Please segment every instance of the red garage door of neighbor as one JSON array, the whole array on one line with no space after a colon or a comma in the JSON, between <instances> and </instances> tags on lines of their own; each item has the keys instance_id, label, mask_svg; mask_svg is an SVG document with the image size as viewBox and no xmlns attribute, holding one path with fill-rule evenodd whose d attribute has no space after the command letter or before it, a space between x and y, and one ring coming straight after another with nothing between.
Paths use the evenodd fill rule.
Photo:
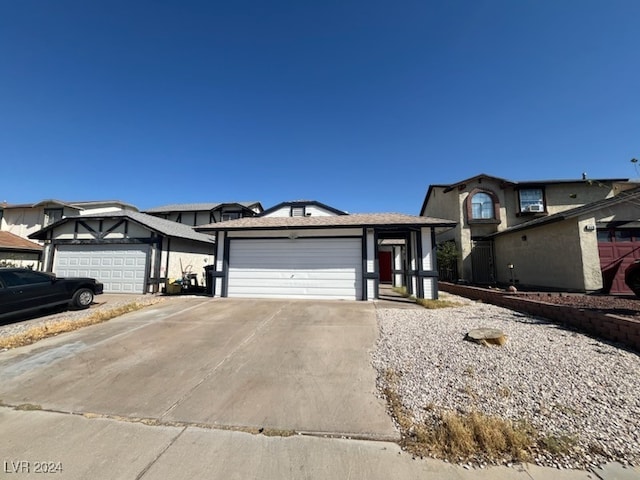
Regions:
<instances>
[{"instance_id":1,"label":"red garage door of neighbor","mask_svg":"<svg viewBox=\"0 0 640 480\"><path fill-rule=\"evenodd\" d=\"M609 230L598 230L598 246L605 293L606 292L613 294L634 294L624 282L624 273L626 268L637 259L640 259L640 229L611 229Z\"/></svg>"}]
</instances>

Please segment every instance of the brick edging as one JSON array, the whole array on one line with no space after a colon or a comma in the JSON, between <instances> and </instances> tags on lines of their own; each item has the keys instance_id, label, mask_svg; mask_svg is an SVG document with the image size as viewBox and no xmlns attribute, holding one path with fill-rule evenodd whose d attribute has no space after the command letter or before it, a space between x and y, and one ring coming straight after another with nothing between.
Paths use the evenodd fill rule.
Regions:
<instances>
[{"instance_id":1,"label":"brick edging","mask_svg":"<svg viewBox=\"0 0 640 480\"><path fill-rule=\"evenodd\" d=\"M529 314L546 318L554 322L603 339L621 344L640 353L640 321L601 312L564 305L554 304L536 300L520 298L506 292L445 282L438 282L439 290L453 294L507 308Z\"/></svg>"}]
</instances>

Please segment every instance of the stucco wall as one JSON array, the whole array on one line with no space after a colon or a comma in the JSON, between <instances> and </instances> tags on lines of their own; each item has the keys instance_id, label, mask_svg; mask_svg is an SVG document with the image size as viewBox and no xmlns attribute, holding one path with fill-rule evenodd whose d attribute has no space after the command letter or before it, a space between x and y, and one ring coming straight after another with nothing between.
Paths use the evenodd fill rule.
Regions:
<instances>
[{"instance_id":1,"label":"stucco wall","mask_svg":"<svg viewBox=\"0 0 640 480\"><path fill-rule=\"evenodd\" d=\"M582 270L584 281L584 287L585 291L590 292L598 290L603 287L603 281L598 248L597 234L595 229L596 221L593 215L589 215L578 218L578 232L580 244L580 249L582 253Z\"/></svg>"},{"instance_id":2,"label":"stucco wall","mask_svg":"<svg viewBox=\"0 0 640 480\"><path fill-rule=\"evenodd\" d=\"M550 185L545 189L547 204L547 209L550 214L556 213L584 205L602 199L611 197L613 193L611 185L606 185L586 182L582 183Z\"/></svg>"},{"instance_id":3,"label":"stucco wall","mask_svg":"<svg viewBox=\"0 0 640 480\"><path fill-rule=\"evenodd\" d=\"M305 214L312 216L333 216L338 215L334 212L332 212L321 207L316 205L305 205ZM291 214L291 206L287 205L272 212L264 216L273 217L289 217Z\"/></svg>"},{"instance_id":4,"label":"stucco wall","mask_svg":"<svg viewBox=\"0 0 640 480\"><path fill-rule=\"evenodd\" d=\"M458 222L455 228L451 229L436 236L436 243L439 244L451 240L455 241L456 246L461 253L458 264L458 272L462 278L470 278L470 259L466 260L469 256L471 247L470 238L470 234L464 222L463 208L458 190L456 189L445 193L443 187L433 187L429 200L423 213L423 216L454 220Z\"/></svg>"},{"instance_id":5,"label":"stucco wall","mask_svg":"<svg viewBox=\"0 0 640 480\"><path fill-rule=\"evenodd\" d=\"M511 262L514 266L514 277L521 286L538 286L578 291L584 291L586 287L582 266L583 259L582 248L582 238L580 234L578 220L574 219L548 225L544 228L532 229L501 235L495 239L495 255L497 279L499 283L510 283L510 271L508 266Z\"/></svg>"},{"instance_id":6,"label":"stucco wall","mask_svg":"<svg viewBox=\"0 0 640 480\"><path fill-rule=\"evenodd\" d=\"M183 239L172 238L170 244L170 252L166 251L166 239L163 247L161 267L160 266L161 277L172 278L181 278L183 271L187 271L197 274L198 281L201 285L205 283L204 267L208 265L212 265L214 261L214 244L204 244ZM167 255L168 257L168 270L167 267Z\"/></svg>"},{"instance_id":7,"label":"stucco wall","mask_svg":"<svg viewBox=\"0 0 640 480\"><path fill-rule=\"evenodd\" d=\"M43 220L44 213L44 209L22 208L16 208L14 209L5 209L3 217L2 229L9 232L24 238L28 238L28 235L41 229Z\"/></svg>"}]
</instances>

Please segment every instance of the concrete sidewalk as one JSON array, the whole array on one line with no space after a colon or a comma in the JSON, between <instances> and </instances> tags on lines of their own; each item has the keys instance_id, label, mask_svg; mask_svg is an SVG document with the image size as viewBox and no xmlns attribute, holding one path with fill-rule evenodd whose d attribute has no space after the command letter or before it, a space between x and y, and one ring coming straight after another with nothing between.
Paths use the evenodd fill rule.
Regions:
<instances>
[{"instance_id":1,"label":"concrete sidewalk","mask_svg":"<svg viewBox=\"0 0 640 480\"><path fill-rule=\"evenodd\" d=\"M150 426L137 422L40 411L18 411L0 406L0 466L3 478L29 479L48 478L35 470L42 467L57 470L49 475L57 479L98 480L137 479L141 480L192 479L347 479L378 480L419 478L461 480L481 479L503 480L628 480L640 478L640 470L611 465L597 472L565 471L528 465L471 469L431 459L414 459L392 442L351 440L299 435L288 437L272 437L235 431L179 426Z\"/></svg>"}]
</instances>

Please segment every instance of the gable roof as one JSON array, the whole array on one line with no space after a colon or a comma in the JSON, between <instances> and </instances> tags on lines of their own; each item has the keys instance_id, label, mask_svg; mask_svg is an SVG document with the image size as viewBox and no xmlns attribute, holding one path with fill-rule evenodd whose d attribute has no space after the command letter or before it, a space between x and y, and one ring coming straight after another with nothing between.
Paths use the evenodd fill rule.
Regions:
<instances>
[{"instance_id":1,"label":"gable roof","mask_svg":"<svg viewBox=\"0 0 640 480\"><path fill-rule=\"evenodd\" d=\"M124 218L129 219L155 232L165 236L185 239L208 243L212 243L216 240L208 235L194 231L192 227L176 222L134 211L121 211L101 214L92 214L77 216L66 217L30 235L30 238L43 240L47 238L46 233L67 222L73 220L104 219Z\"/></svg>"},{"instance_id":2,"label":"gable roof","mask_svg":"<svg viewBox=\"0 0 640 480\"><path fill-rule=\"evenodd\" d=\"M262 206L260 202L254 201L252 202L219 202L197 203L172 204L151 208L144 211L144 213L163 213L176 212L199 211L211 211L226 206L239 206L246 209L251 209L257 206L262 210Z\"/></svg>"},{"instance_id":3,"label":"gable roof","mask_svg":"<svg viewBox=\"0 0 640 480\"><path fill-rule=\"evenodd\" d=\"M638 206L640 199L640 186L632 189L621 192L615 196L600 200L564 211L554 214L539 218L520 224L511 227L487 236L487 238L492 238L500 235L528 229L569 219L574 218L606 208L626 202L631 202Z\"/></svg>"},{"instance_id":4,"label":"gable roof","mask_svg":"<svg viewBox=\"0 0 640 480\"><path fill-rule=\"evenodd\" d=\"M336 214L337 215L347 215L348 213L335 208L320 202L313 200L298 200L294 201L288 201L282 202L268 209L263 211L259 216L265 216L284 207L300 207L312 205L326 210Z\"/></svg>"},{"instance_id":5,"label":"gable roof","mask_svg":"<svg viewBox=\"0 0 640 480\"><path fill-rule=\"evenodd\" d=\"M0 231L0 250L27 251L40 252L43 250L42 246L36 243L30 241L12 233L5 231Z\"/></svg>"},{"instance_id":6,"label":"gable roof","mask_svg":"<svg viewBox=\"0 0 640 480\"><path fill-rule=\"evenodd\" d=\"M246 230L285 229L293 228L300 229L308 229L342 227L416 227L416 228L425 226L453 228L458 224L454 221L435 218L415 216L397 213L373 213L371 214L358 214L327 216L293 217L267 217L261 216L251 217L195 227L199 231L223 231Z\"/></svg>"}]
</instances>

